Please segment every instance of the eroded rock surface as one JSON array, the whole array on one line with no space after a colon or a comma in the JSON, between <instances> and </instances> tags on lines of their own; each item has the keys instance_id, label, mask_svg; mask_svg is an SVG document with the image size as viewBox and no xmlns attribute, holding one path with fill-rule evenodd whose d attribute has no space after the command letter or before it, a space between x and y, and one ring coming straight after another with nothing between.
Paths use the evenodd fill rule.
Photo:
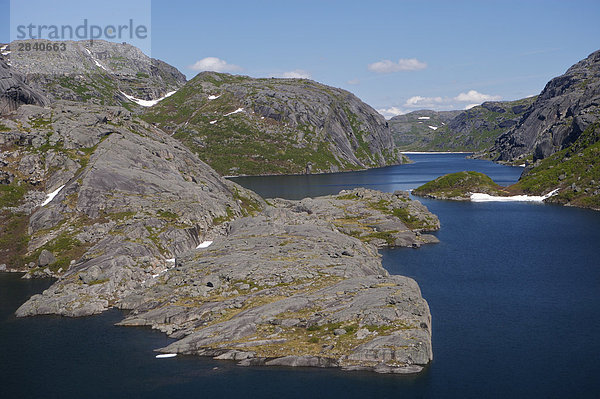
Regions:
<instances>
[{"instance_id":1,"label":"eroded rock surface","mask_svg":"<svg viewBox=\"0 0 600 399\"><path fill-rule=\"evenodd\" d=\"M151 276L134 275L131 267L123 267L122 258L111 254L112 266L107 268L102 255L69 272L43 294L34 296L16 312L18 316L53 313L77 316L99 312L111 306L132 310L121 326L152 326L179 340L160 351L200 355L239 361L243 365L340 367L350 369L368 369L380 372L417 372L431 360L431 314L415 280L400 276L390 276L382 266L376 245L399 245L413 247L436 241L435 237L420 232L424 229L438 229L438 219L417 202L408 200L406 192L391 194L356 188L338 195L295 201L275 199L262 212L225 223L224 234L215 236L212 245L177 256L174 263ZM428 227L411 230L394 213L394 206L401 206L417 219L428 220ZM374 242L370 234L351 236L347 232L346 218L362 228L395 238ZM96 267L98 260L105 266Z\"/></svg>"},{"instance_id":2,"label":"eroded rock surface","mask_svg":"<svg viewBox=\"0 0 600 399\"><path fill-rule=\"evenodd\" d=\"M570 67L564 74L549 81L541 93L515 126L499 137L494 145L489 151L490 156L496 161L519 161L523 159L527 159L535 161L544 159L555 153L572 145L587 128L598 121L600 94L600 51L596 51L583 60Z\"/></svg>"}]
</instances>

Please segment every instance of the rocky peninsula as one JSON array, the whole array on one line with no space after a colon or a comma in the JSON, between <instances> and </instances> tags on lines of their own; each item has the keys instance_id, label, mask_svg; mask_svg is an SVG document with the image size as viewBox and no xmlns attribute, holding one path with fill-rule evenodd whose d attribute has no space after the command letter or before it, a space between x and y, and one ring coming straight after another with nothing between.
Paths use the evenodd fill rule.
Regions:
<instances>
[{"instance_id":1,"label":"rocky peninsula","mask_svg":"<svg viewBox=\"0 0 600 399\"><path fill-rule=\"evenodd\" d=\"M418 202L410 200L406 192L386 193L356 188L338 195L293 201L274 199L259 213L227 222L219 234L191 251L172 260L143 259L126 289L115 279L124 279L121 267L113 262L100 267L92 261L87 265L68 272L43 294L34 296L16 311L19 317L50 313L77 316L100 312L112 306L131 311L120 326L149 326L179 340L160 351L166 353L194 354L238 361L240 365L340 367L349 370L372 370L385 373L416 373L432 359L431 336L431 314L415 280L401 276L390 276L382 266L376 246L397 246L414 247L438 241L435 237L421 231L439 229L439 221ZM412 223L420 228L407 227Z\"/></svg>"}]
</instances>

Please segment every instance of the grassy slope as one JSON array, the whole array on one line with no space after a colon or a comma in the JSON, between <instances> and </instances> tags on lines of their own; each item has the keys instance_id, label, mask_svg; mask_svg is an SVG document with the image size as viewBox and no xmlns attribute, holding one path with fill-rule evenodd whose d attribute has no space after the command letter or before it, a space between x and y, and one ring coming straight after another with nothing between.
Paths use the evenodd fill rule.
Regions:
<instances>
[{"instance_id":1,"label":"grassy slope","mask_svg":"<svg viewBox=\"0 0 600 399\"><path fill-rule=\"evenodd\" d=\"M600 211L600 122L588 127L573 145L543 160L516 183L506 188L499 186L490 178L483 174L475 172L459 172L440 177L414 190L413 194L445 198L465 198L467 192L485 192L497 195L511 195L523 193L531 195L542 195L558 188L559 192L545 201L548 202L595 209Z\"/></svg>"},{"instance_id":2,"label":"grassy slope","mask_svg":"<svg viewBox=\"0 0 600 399\"><path fill-rule=\"evenodd\" d=\"M437 198L454 198L459 199L468 198L468 193L475 192L479 192L497 195L507 195L506 191L485 174L473 171L465 171L445 175L437 178L413 190L413 194L423 196L429 196Z\"/></svg>"},{"instance_id":3,"label":"grassy slope","mask_svg":"<svg viewBox=\"0 0 600 399\"><path fill-rule=\"evenodd\" d=\"M543 160L517 183L513 186L526 193L537 194L544 193L556 188L560 188L559 193L549 199L549 202L600 209L600 123L596 123L587 128L573 145Z\"/></svg>"}]
</instances>

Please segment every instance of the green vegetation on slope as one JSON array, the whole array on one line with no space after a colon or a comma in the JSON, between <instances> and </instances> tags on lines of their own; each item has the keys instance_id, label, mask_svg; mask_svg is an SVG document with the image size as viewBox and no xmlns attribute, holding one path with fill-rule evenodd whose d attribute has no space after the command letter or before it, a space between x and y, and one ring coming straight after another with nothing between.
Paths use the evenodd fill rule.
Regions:
<instances>
[{"instance_id":1,"label":"green vegetation on slope","mask_svg":"<svg viewBox=\"0 0 600 399\"><path fill-rule=\"evenodd\" d=\"M538 195L560 187L559 192L547 200L548 202L600 209L600 122L588 127L581 135L573 145L543 160L535 167L520 179L520 181L513 186L527 193Z\"/></svg>"},{"instance_id":2,"label":"green vegetation on slope","mask_svg":"<svg viewBox=\"0 0 600 399\"><path fill-rule=\"evenodd\" d=\"M516 183L508 187L501 187L486 175L475 172L460 172L446 175L438 178L414 190L413 194L443 199L468 199L468 192L479 192L502 196L519 194L524 193L530 195L544 195L556 189L560 191L545 200L547 202L595 209L600 211L600 122L588 127L576 141L573 145L541 161Z\"/></svg>"},{"instance_id":3,"label":"green vegetation on slope","mask_svg":"<svg viewBox=\"0 0 600 399\"><path fill-rule=\"evenodd\" d=\"M501 102L490 102L471 108L460 113L448 122L443 124L433 116L428 120L420 120L416 117L423 112L415 113L415 117L404 123L412 125L409 133L401 133L394 126L393 119L391 125L395 141L402 150L439 151L482 151L492 146L497 138L519 120L524 110L532 104L537 97L528 97L521 100ZM429 126L438 127L434 131Z\"/></svg>"},{"instance_id":4,"label":"green vegetation on slope","mask_svg":"<svg viewBox=\"0 0 600 399\"><path fill-rule=\"evenodd\" d=\"M445 175L437 178L413 190L413 194L421 196L425 196L442 199L468 199L473 192L497 195L508 195L507 191L502 187L497 184L489 177L485 174L473 171L465 171Z\"/></svg>"},{"instance_id":5,"label":"green vegetation on slope","mask_svg":"<svg viewBox=\"0 0 600 399\"><path fill-rule=\"evenodd\" d=\"M347 123L346 137L354 147L354 154L364 165L372 167L396 163L399 155L394 151L385 149L376 154L372 153L367 140L370 134L361 123L358 116L350 110L341 91L307 80L285 79L255 79L247 77L213 73L205 73L197 76L172 96L148 110L143 118L170 133L192 150L204 161L220 173L226 175L296 174L360 169L364 167L339 156L337 146L326 135L324 126L316 126L314 118L324 118L324 115L313 115L315 104L319 104L321 112L329 112L336 118ZM324 97L329 103L321 103Z\"/></svg>"}]
</instances>

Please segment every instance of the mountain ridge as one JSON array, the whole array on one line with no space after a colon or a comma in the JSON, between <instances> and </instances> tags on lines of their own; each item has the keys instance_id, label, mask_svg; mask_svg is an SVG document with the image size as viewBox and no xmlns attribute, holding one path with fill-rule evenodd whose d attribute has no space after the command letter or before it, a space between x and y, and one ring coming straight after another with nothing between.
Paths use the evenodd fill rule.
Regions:
<instances>
[{"instance_id":1,"label":"mountain ridge","mask_svg":"<svg viewBox=\"0 0 600 399\"><path fill-rule=\"evenodd\" d=\"M402 163L407 161L396 149L391 137L388 124L382 116L350 92L304 79L258 78L212 72L204 72L197 75L175 94L146 111L144 119L160 127L185 143L221 173L228 175L250 174L311 173L333 172L378 167Z\"/></svg>"}]
</instances>

